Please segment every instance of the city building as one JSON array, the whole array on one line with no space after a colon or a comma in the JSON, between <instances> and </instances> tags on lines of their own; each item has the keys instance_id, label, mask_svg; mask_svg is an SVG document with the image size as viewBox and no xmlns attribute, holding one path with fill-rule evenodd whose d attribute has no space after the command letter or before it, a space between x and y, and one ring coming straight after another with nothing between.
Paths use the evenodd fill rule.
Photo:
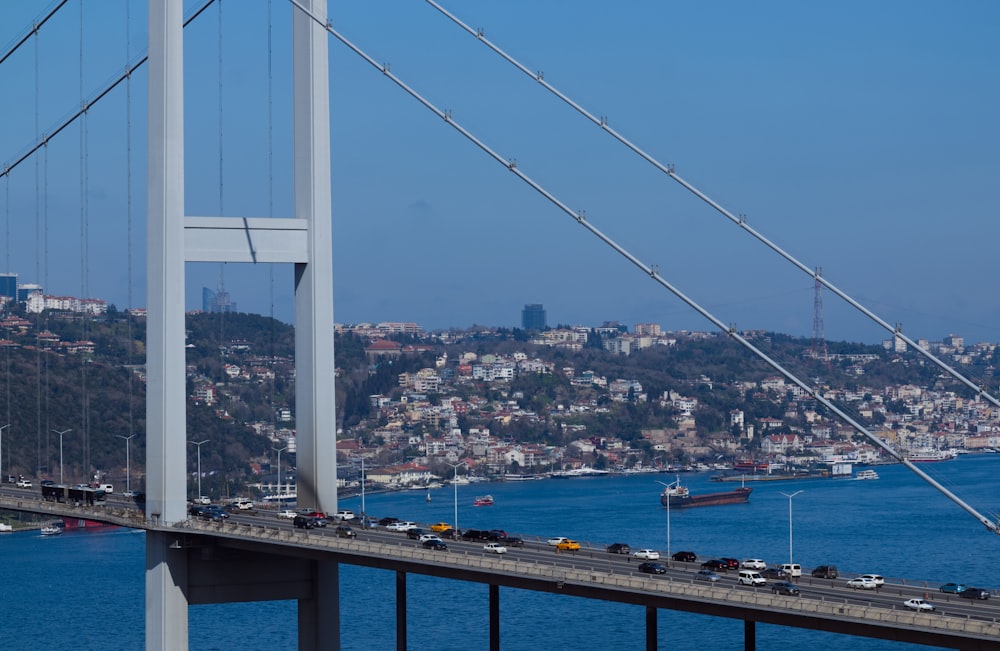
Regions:
<instances>
[{"instance_id":1,"label":"city building","mask_svg":"<svg viewBox=\"0 0 1000 651\"><path fill-rule=\"evenodd\" d=\"M529 331L543 331L546 327L546 313L542 304L526 304L522 312L522 329Z\"/></svg>"}]
</instances>

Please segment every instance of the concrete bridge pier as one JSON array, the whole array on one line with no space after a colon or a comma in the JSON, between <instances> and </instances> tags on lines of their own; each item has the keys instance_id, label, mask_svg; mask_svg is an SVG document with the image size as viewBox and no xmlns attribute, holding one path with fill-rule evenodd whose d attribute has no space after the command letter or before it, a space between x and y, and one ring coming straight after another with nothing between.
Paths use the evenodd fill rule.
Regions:
<instances>
[{"instance_id":1,"label":"concrete bridge pier","mask_svg":"<svg viewBox=\"0 0 1000 651\"><path fill-rule=\"evenodd\" d=\"M658 645L657 610L655 607L648 606L645 609L645 618L646 632L645 645L646 651L657 651Z\"/></svg>"},{"instance_id":2,"label":"concrete bridge pier","mask_svg":"<svg viewBox=\"0 0 1000 651\"><path fill-rule=\"evenodd\" d=\"M406 573L402 571L396 571L396 645L397 651L407 651L407 646L406 611L407 607L406 598Z\"/></svg>"},{"instance_id":3,"label":"concrete bridge pier","mask_svg":"<svg viewBox=\"0 0 1000 651\"><path fill-rule=\"evenodd\" d=\"M755 635L756 627L756 622L752 620L744 620L744 651L755 651L756 647Z\"/></svg>"},{"instance_id":4,"label":"concrete bridge pier","mask_svg":"<svg viewBox=\"0 0 1000 651\"><path fill-rule=\"evenodd\" d=\"M489 584L489 637L490 651L500 651L500 614L499 609L500 605L499 594L499 586L495 584Z\"/></svg>"}]
</instances>

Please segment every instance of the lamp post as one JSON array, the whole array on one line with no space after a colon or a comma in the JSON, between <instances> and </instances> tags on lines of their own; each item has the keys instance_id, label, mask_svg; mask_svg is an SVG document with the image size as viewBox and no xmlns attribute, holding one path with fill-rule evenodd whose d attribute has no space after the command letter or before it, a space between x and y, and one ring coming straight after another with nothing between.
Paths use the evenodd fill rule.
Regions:
<instances>
[{"instance_id":1,"label":"lamp post","mask_svg":"<svg viewBox=\"0 0 1000 651\"><path fill-rule=\"evenodd\" d=\"M800 490L790 494L782 492L780 493L789 499L789 564L793 564L792 543L792 498L804 491Z\"/></svg>"},{"instance_id":2,"label":"lamp post","mask_svg":"<svg viewBox=\"0 0 1000 651\"><path fill-rule=\"evenodd\" d=\"M53 429L52 432L59 434L60 444L60 484L63 484L63 435L72 431L71 429L61 431Z\"/></svg>"},{"instance_id":3,"label":"lamp post","mask_svg":"<svg viewBox=\"0 0 1000 651\"><path fill-rule=\"evenodd\" d=\"M191 441L189 439L188 443L193 444L197 446L197 462L198 484L198 493L197 497L200 499L202 495L201 488L201 479L202 477L201 468L200 451L203 444L210 442L210 440L204 440L199 442Z\"/></svg>"},{"instance_id":4,"label":"lamp post","mask_svg":"<svg viewBox=\"0 0 1000 651\"><path fill-rule=\"evenodd\" d=\"M11 426L8 424L6 425L0 426L0 475L2 475L2 462L3 458L2 449L2 442L3 430ZM4 480L0 477L0 483Z\"/></svg>"},{"instance_id":5,"label":"lamp post","mask_svg":"<svg viewBox=\"0 0 1000 651\"><path fill-rule=\"evenodd\" d=\"M280 449L274 448L272 446L272 450L276 451L277 455L278 485L278 493L279 503L281 503L282 489L281 474L280 457L282 452L288 449L287 446Z\"/></svg>"},{"instance_id":6,"label":"lamp post","mask_svg":"<svg viewBox=\"0 0 1000 651\"><path fill-rule=\"evenodd\" d=\"M454 471L453 483L454 493L454 520L455 524L453 529L456 536L459 532L458 519L458 511L457 488L458 484L457 479L457 468L463 465L467 465L466 462L461 462L457 464L451 464L446 462L446 464L452 467Z\"/></svg>"},{"instance_id":7,"label":"lamp post","mask_svg":"<svg viewBox=\"0 0 1000 651\"><path fill-rule=\"evenodd\" d=\"M671 559L671 529L670 506L670 490L680 479L670 484L658 481L656 482L665 487L664 495L666 496L665 505L666 503L667 543L666 556L667 556L666 560L668 567Z\"/></svg>"},{"instance_id":8,"label":"lamp post","mask_svg":"<svg viewBox=\"0 0 1000 651\"><path fill-rule=\"evenodd\" d=\"M128 495L131 495L130 478L130 447L129 443L131 438L137 435L134 433L128 436L120 435L116 435L117 437L125 440L126 444L127 483L126 487Z\"/></svg>"},{"instance_id":9,"label":"lamp post","mask_svg":"<svg viewBox=\"0 0 1000 651\"><path fill-rule=\"evenodd\" d=\"M365 461L363 455L361 458L361 505L362 529L367 529L367 517L365 507L365 485L366 481L365 472Z\"/></svg>"}]
</instances>

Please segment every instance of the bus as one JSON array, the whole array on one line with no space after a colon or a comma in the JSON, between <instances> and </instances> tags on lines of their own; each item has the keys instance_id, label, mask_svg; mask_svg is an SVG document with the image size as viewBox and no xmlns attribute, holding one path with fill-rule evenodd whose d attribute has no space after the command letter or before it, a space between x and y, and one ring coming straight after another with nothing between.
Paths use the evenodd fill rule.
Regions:
<instances>
[{"instance_id":1,"label":"bus","mask_svg":"<svg viewBox=\"0 0 1000 651\"><path fill-rule=\"evenodd\" d=\"M69 486L58 484L41 485L42 498L47 501L53 501L74 504L78 506L83 505L92 506L96 504L104 504L106 497L106 492L101 489L96 489L85 486Z\"/></svg>"}]
</instances>

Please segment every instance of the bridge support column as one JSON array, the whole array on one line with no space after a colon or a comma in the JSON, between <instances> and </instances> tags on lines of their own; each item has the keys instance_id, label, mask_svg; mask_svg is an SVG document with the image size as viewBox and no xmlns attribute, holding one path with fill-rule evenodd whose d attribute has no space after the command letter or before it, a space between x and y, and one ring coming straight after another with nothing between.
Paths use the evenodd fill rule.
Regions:
<instances>
[{"instance_id":1,"label":"bridge support column","mask_svg":"<svg viewBox=\"0 0 1000 651\"><path fill-rule=\"evenodd\" d=\"M149 530L146 534L146 576L145 585L146 619L145 633L147 651L183 651L188 649L188 613L187 556L183 549L170 547L177 536Z\"/></svg>"},{"instance_id":2,"label":"bridge support column","mask_svg":"<svg viewBox=\"0 0 1000 651\"><path fill-rule=\"evenodd\" d=\"M751 620L744 620L744 651L755 651L756 648L755 635L756 622Z\"/></svg>"},{"instance_id":3,"label":"bridge support column","mask_svg":"<svg viewBox=\"0 0 1000 651\"><path fill-rule=\"evenodd\" d=\"M312 596L306 599L298 599L298 651L317 651L324 650L337 651L341 650L339 594L339 564L328 561L318 561L312 564Z\"/></svg>"},{"instance_id":4,"label":"bridge support column","mask_svg":"<svg viewBox=\"0 0 1000 651\"><path fill-rule=\"evenodd\" d=\"M646 646L646 651L656 651L658 641L657 618L657 608L647 606L645 610Z\"/></svg>"},{"instance_id":5,"label":"bridge support column","mask_svg":"<svg viewBox=\"0 0 1000 651\"><path fill-rule=\"evenodd\" d=\"M489 644L490 651L500 651L500 611L499 586L494 584L489 584Z\"/></svg>"},{"instance_id":6,"label":"bridge support column","mask_svg":"<svg viewBox=\"0 0 1000 651\"><path fill-rule=\"evenodd\" d=\"M406 618L406 573L401 571L396 571L396 645L397 651L407 651Z\"/></svg>"}]
</instances>

